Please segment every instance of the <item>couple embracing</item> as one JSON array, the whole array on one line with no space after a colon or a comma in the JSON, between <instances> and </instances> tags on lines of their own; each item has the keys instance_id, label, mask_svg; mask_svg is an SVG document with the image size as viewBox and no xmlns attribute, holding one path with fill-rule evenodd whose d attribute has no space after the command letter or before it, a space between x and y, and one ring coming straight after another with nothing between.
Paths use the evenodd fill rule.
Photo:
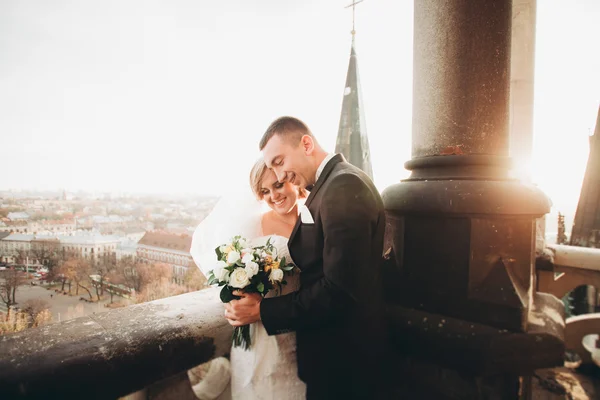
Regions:
<instances>
[{"instance_id":1,"label":"couple embracing","mask_svg":"<svg viewBox=\"0 0 600 400\"><path fill-rule=\"evenodd\" d=\"M231 391L233 399L380 399L389 383L384 379L388 345L388 329L385 321L381 269L385 216L381 198L375 186L365 173L345 161L343 156L330 154L323 150L307 126L294 117L281 117L273 122L265 132L259 145L263 157L253 168L250 175L250 185L257 199L267 204L270 210L253 219L246 231L251 233L248 238L255 246L269 241L283 254L294 263L298 272L287 279L287 283L277 295L271 292L263 298L260 294L239 292L240 299L226 303L224 314L230 324L236 327L251 324L252 345L248 350L233 346L231 353ZM200 236L207 237L209 225L201 223L194 235L192 253L197 262L195 244ZM228 221L218 221L214 226L228 225ZM199 265L206 275L206 267Z\"/></svg>"}]
</instances>

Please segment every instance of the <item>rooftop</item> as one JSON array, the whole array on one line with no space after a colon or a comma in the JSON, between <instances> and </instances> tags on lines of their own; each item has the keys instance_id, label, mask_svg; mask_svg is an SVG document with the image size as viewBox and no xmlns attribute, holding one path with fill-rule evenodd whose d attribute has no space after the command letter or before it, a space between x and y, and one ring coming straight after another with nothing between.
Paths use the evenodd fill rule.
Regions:
<instances>
[{"instance_id":1,"label":"rooftop","mask_svg":"<svg viewBox=\"0 0 600 400\"><path fill-rule=\"evenodd\" d=\"M155 231L151 232L147 232L138 243L141 245L145 245L183 251L189 251L191 247L192 237L188 235L180 235L159 231Z\"/></svg>"}]
</instances>

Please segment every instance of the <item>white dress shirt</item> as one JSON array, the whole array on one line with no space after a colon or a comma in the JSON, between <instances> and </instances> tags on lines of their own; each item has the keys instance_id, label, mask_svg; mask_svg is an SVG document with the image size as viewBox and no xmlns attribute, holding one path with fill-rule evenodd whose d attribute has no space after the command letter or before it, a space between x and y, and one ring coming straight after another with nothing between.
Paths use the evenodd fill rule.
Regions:
<instances>
[{"instance_id":1,"label":"white dress shirt","mask_svg":"<svg viewBox=\"0 0 600 400\"><path fill-rule=\"evenodd\" d=\"M326 165L335 155L336 154L328 153L327 155L321 163L318 168L316 172L315 183L319 178L322 172Z\"/></svg>"}]
</instances>

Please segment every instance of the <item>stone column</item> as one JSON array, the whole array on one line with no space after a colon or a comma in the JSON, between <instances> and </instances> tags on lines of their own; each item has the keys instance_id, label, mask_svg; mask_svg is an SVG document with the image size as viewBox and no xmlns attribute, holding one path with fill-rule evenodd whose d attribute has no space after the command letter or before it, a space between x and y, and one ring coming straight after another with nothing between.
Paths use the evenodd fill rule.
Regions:
<instances>
[{"instance_id":1,"label":"stone column","mask_svg":"<svg viewBox=\"0 0 600 400\"><path fill-rule=\"evenodd\" d=\"M469 379L458 384L473 388L485 385L502 398L527 389L527 376L533 369L561 364L564 347L561 336L562 303L553 297L535 293L534 265L536 221L550 210L549 199L537 188L510 178L509 139L509 111L512 2L508 0L477 2L466 0L419 0L414 3L414 39L412 157L404 166L413 172L408 179L385 190L383 196L387 214L386 249L391 258L389 273L395 275L386 289L396 320L406 319L399 345L411 359L459 372L454 377L469 375Z\"/></svg>"},{"instance_id":2,"label":"stone column","mask_svg":"<svg viewBox=\"0 0 600 400\"><path fill-rule=\"evenodd\" d=\"M530 167L533 143L534 93L535 49L536 7L536 0L513 0L512 36L511 47L510 110L510 155L513 160L516 177L527 181L531 180L531 172Z\"/></svg>"},{"instance_id":3,"label":"stone column","mask_svg":"<svg viewBox=\"0 0 600 400\"><path fill-rule=\"evenodd\" d=\"M413 158L456 153L508 156L508 123L511 9L510 1L492 1L475 4L470 0L446 1L415 1L414 18L413 118L412 149Z\"/></svg>"}]
</instances>

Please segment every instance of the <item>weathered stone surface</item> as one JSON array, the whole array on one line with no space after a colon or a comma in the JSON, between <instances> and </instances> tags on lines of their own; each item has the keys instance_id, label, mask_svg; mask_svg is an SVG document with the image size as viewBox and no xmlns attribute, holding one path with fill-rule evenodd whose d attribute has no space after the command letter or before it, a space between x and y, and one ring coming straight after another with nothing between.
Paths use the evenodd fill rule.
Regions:
<instances>
[{"instance_id":1,"label":"weathered stone surface","mask_svg":"<svg viewBox=\"0 0 600 400\"><path fill-rule=\"evenodd\" d=\"M529 375L536 369L562 365L564 350L564 318L562 302L552 296L537 294L528 321L528 332L524 333L495 328L491 326L395 305L389 305L389 314L394 343L399 353L412 359L436 364L440 367L453 369L461 373L482 377L489 376L509 375L514 376Z\"/></svg>"},{"instance_id":2,"label":"weathered stone surface","mask_svg":"<svg viewBox=\"0 0 600 400\"><path fill-rule=\"evenodd\" d=\"M0 398L52 398L71 399L114 398L143 388L152 383L229 352L231 328L223 317L223 308L215 288L201 291L93 315L1 337L0 346Z\"/></svg>"}]
</instances>

